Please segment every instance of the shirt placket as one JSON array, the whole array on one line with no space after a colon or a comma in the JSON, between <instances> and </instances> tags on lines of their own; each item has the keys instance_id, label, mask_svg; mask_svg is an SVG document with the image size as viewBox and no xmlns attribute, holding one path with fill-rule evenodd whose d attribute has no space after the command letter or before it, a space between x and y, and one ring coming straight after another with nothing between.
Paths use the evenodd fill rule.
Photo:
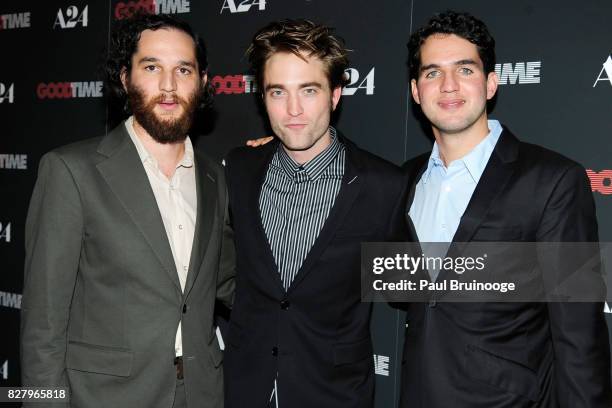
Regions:
<instances>
[{"instance_id":1,"label":"shirt placket","mask_svg":"<svg viewBox=\"0 0 612 408\"><path fill-rule=\"evenodd\" d=\"M438 221L440 230L442 234L443 241L450 241L450 227L446 212L450 198L452 187L448 176L449 170L440 164L437 168L440 182L439 187L439 195L438 204L436 208L436 218Z\"/></svg>"},{"instance_id":2,"label":"shirt placket","mask_svg":"<svg viewBox=\"0 0 612 408\"><path fill-rule=\"evenodd\" d=\"M293 180L291 187L291 205L288 206L288 212L283 230L281 250L282 267L282 275L283 285L286 290L290 287L290 281L294 266L291 259L292 245L291 245L296 223L298 207L297 205L300 195L300 184Z\"/></svg>"},{"instance_id":3,"label":"shirt placket","mask_svg":"<svg viewBox=\"0 0 612 408\"><path fill-rule=\"evenodd\" d=\"M175 224L173 228L176 238L177 251L176 252L176 264L182 289L184 290L187 274L189 267L189 262L186 251L187 251L187 217L185 203L181 193L181 176L182 168L178 167L171 181L170 192L173 212L175 215Z\"/></svg>"}]
</instances>

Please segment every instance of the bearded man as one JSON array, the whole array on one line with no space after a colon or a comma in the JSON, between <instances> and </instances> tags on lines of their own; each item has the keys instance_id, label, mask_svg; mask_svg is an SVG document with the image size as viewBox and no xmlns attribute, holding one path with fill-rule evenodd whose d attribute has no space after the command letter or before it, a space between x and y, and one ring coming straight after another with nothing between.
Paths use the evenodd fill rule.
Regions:
<instances>
[{"instance_id":1,"label":"bearded man","mask_svg":"<svg viewBox=\"0 0 612 408\"><path fill-rule=\"evenodd\" d=\"M120 23L113 34L107 67L108 90L118 97L132 115L104 137L86 140L51 151L41 159L38 178L27 217L25 281L22 308L22 384L29 387L67 387L71 399L63 406L84 407L221 407L223 402L222 358L212 318L216 299L230 305L233 294L234 252L232 233L228 220L226 188L222 168L193 149L188 133L196 111L209 103L213 92L207 80L207 58L204 46L188 25L167 15L144 15Z\"/></svg>"}]
</instances>

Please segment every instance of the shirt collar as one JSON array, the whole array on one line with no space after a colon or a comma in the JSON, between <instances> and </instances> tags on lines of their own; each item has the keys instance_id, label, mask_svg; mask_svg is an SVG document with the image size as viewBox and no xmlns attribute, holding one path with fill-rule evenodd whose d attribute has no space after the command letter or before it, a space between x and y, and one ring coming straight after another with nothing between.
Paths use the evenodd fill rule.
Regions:
<instances>
[{"instance_id":1,"label":"shirt collar","mask_svg":"<svg viewBox=\"0 0 612 408\"><path fill-rule=\"evenodd\" d=\"M151 162L156 168L158 164L156 159L151 155L135 132L133 122L134 118L131 116L125 120L125 126L128 133L137 150L140 160L144 163ZM194 151L192 143L188 135L185 140L185 151L181 160L177 165L177 167L192 167L194 162Z\"/></svg>"},{"instance_id":2,"label":"shirt collar","mask_svg":"<svg viewBox=\"0 0 612 408\"><path fill-rule=\"evenodd\" d=\"M452 162L449 166L465 166L474 182L477 183L482 175L490 157L501 134L503 129L499 121L493 119L488 121L489 132L485 138L467 154L463 157ZM444 164L440 156L438 144L434 143L427 167L422 177L423 183L427 183L432 171L436 167L444 167Z\"/></svg>"},{"instance_id":3,"label":"shirt collar","mask_svg":"<svg viewBox=\"0 0 612 408\"><path fill-rule=\"evenodd\" d=\"M329 129L331 138L331 142L329 146L311 160L301 165L295 162L287 153L281 144L279 144L277 152L279 160L280 166L290 178L297 182L313 181L320 177L334 160L343 148L342 144L338 139L336 129L330 126Z\"/></svg>"}]
</instances>

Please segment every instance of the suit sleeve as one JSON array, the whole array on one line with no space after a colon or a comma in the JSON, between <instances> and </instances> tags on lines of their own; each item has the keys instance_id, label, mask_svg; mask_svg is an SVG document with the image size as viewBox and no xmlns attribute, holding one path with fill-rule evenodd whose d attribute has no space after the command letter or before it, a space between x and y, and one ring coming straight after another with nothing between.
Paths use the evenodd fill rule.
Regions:
<instances>
[{"instance_id":1,"label":"suit sleeve","mask_svg":"<svg viewBox=\"0 0 612 408\"><path fill-rule=\"evenodd\" d=\"M229 211L227 203L227 194L224 215L221 248L217 286L217 299L226 306L231 309L233 302L235 286L236 260L233 229L230 222Z\"/></svg>"},{"instance_id":2,"label":"suit sleeve","mask_svg":"<svg viewBox=\"0 0 612 408\"><path fill-rule=\"evenodd\" d=\"M231 309L233 303L235 287L236 261L236 255L234 239L234 234L229 209L229 195L228 186L229 178L227 174L227 166L219 170L219 178L223 180L223 189L222 193L223 201L223 210L224 216L220 258L219 263L219 269L217 283L217 300L224 304L227 308Z\"/></svg>"},{"instance_id":3,"label":"suit sleeve","mask_svg":"<svg viewBox=\"0 0 612 408\"><path fill-rule=\"evenodd\" d=\"M563 408L606 408L610 406L610 357L608 335L603 308L603 302L578 303L574 302L550 302L548 308L555 359L555 375L559 405ZM539 226L537 236L537 242L590 242L595 244L586 246L576 245L571 251L567 251L568 245L560 245L556 251L547 250L545 255L540 254L540 263L545 274L549 271L559 277L559 271L568 270L568 264L574 266L585 264L595 256L599 256L596 243L598 239L597 225L594 202L586 173L582 167L575 165L565 172L551 193ZM583 280L599 283L604 294L605 286L597 268L581 270Z\"/></svg>"},{"instance_id":4,"label":"suit sleeve","mask_svg":"<svg viewBox=\"0 0 612 408\"><path fill-rule=\"evenodd\" d=\"M30 203L26 224L25 236L26 254L24 277L24 288L21 313L21 361L22 385L32 387L68 387L65 370L65 359L67 343L67 330L71 301L77 276L81 247L83 224L80 197L75 181L66 164L58 154L51 152L41 159L38 177Z\"/></svg>"},{"instance_id":5,"label":"suit sleeve","mask_svg":"<svg viewBox=\"0 0 612 408\"><path fill-rule=\"evenodd\" d=\"M396 191L395 204L388 223L387 230L387 241L396 242L401 242L410 241L410 232L407 220L407 198L409 190L408 178L406 174L397 177L398 183L399 185Z\"/></svg>"}]
</instances>

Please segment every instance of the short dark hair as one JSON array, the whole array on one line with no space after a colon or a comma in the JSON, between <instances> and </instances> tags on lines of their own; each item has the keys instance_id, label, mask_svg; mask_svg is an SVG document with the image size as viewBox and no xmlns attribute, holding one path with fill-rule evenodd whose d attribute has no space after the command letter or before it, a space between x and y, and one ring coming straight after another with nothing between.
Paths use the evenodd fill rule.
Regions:
<instances>
[{"instance_id":1,"label":"short dark hair","mask_svg":"<svg viewBox=\"0 0 612 408\"><path fill-rule=\"evenodd\" d=\"M467 13L462 13L449 10L434 15L426 24L411 35L408 43L409 55L409 65L410 75L412 79L418 79L419 71L421 66L420 55L420 50L422 45L429 36L436 34L454 34L470 42L476 46L486 74L495 71L495 41L484 22Z\"/></svg>"},{"instance_id":2,"label":"short dark hair","mask_svg":"<svg viewBox=\"0 0 612 408\"><path fill-rule=\"evenodd\" d=\"M208 61L206 48L203 42L187 23L169 15L158 14L139 13L128 19L120 21L112 32L107 60L105 66L105 89L109 98L114 102L121 104L120 106L126 106L127 94L121 81L121 74L123 69L127 69L128 76L131 69L132 56L137 52L137 48L142 32L146 30L175 29L183 32L190 36L194 42L197 63L200 70L199 74L208 73ZM214 90L209 79L201 91L200 104L198 108L202 109L212 104Z\"/></svg>"},{"instance_id":3,"label":"short dark hair","mask_svg":"<svg viewBox=\"0 0 612 408\"><path fill-rule=\"evenodd\" d=\"M273 54L280 52L291 53L303 59L302 52L311 57L317 57L324 63L329 84L331 89L344 86L349 82L345 72L349 65L348 52L344 45L344 41L339 37L333 35L333 28L315 23L304 19L286 19L270 23L255 34L246 53L259 88L263 92L263 84L264 68L267 61Z\"/></svg>"}]
</instances>

